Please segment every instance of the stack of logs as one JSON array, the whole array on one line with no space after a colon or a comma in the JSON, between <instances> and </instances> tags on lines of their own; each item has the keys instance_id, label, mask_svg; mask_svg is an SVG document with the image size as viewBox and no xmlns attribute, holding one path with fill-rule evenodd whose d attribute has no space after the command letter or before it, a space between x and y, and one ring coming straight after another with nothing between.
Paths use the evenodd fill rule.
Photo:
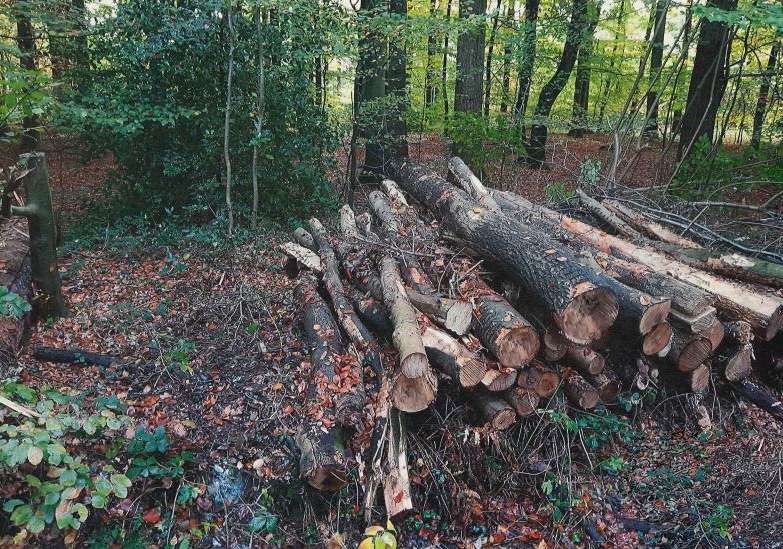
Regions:
<instances>
[{"instance_id":1,"label":"stack of logs","mask_svg":"<svg viewBox=\"0 0 783 549\"><path fill-rule=\"evenodd\" d=\"M406 465L405 415L427 409L436 399L439 382L458 386L486 432L501 430L545 407L561 386L570 404L587 411L601 402L612 403L624 388L663 384L673 390L697 394L706 391L713 381L725 384L781 419L783 408L769 392L748 380L755 355L774 354L774 339L783 324L783 300L774 292L783 286L783 268L744 258L736 260L705 251L700 245L671 232L618 201L599 202L580 192L580 202L610 233L530 202L515 194L487 189L458 157L450 161L448 179L406 159L391 162L381 188L368 194L369 211L357 216L348 205L340 210L340 234L330 234L316 218L281 247L300 271L295 294L311 349L312 366L305 420L295 440L302 453L300 474L318 489L335 490L345 485L347 477L343 448L345 432L359 426L372 371L377 391L367 477L367 504L370 509L378 486L383 483L387 514L393 520L404 518L412 509ZM392 343L397 355L382 352L385 340Z\"/></svg>"}]
</instances>

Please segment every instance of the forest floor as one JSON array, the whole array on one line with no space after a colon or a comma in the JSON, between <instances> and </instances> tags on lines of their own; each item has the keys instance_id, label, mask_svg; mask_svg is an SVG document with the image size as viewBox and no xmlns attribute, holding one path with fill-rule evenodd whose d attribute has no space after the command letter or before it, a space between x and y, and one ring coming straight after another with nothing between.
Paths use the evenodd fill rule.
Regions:
<instances>
[{"instance_id":1,"label":"forest floor","mask_svg":"<svg viewBox=\"0 0 783 549\"><path fill-rule=\"evenodd\" d=\"M195 458L174 481L166 474L137 477L128 499L114 502L81 530L75 546L173 547L185 540L202 547L322 546L338 532L354 548L364 529L357 446L351 447L353 467L347 489L333 497L316 493L297 479L297 456L292 442L305 394L299 366L307 356L284 259L275 247L287 235L268 228L235 247L223 246L197 232L189 232L173 246L152 246L143 238L117 234L107 226L104 239L76 242L73 229L102 199L101 190L114 165L109 157L82 164L77 153L60 143L48 155L53 191L66 239L61 262L64 289L73 317L34 326L16 369L0 377L18 376L31 386L78 395L87 409L100 397L116 396L141 427L165 426L170 443L167 459L189 451ZM777 547L783 538L780 505L783 495L783 429L768 416L725 395L709 393L714 423L707 432L688 422L676 397L643 408L618 406L584 415L576 426L563 422L545 430L516 427L500 437L481 433L470 424L465 402L445 391L432 411L412 416L410 462L417 513L399 529L400 547L692 547ZM536 172L504 166L505 186L543 202L545 185L561 182L570 187L584 158L603 158L606 139L590 137L561 146L552 170ZM126 358L122 366L101 367L42 363L32 357L34 345L81 348ZM424 160L441 166L448 159L444 145L429 140L421 145ZM82 449L92 464L107 460L105 447L88 443ZM643 151L644 166L657 166L661 156ZM586 530L601 534L605 543L587 542ZM630 172L642 184L649 179L639 167ZM120 471L128 465L122 454L111 460ZM4 499L13 496L14 486L5 484L0 491ZM541 456L559 456L557 462L545 462ZM182 501L182 488L194 496Z\"/></svg>"}]
</instances>

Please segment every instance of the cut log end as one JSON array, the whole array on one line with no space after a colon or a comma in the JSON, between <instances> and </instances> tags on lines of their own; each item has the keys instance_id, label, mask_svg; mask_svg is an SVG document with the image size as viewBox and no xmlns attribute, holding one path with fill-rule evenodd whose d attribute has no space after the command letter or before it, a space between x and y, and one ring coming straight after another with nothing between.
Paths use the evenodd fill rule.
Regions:
<instances>
[{"instance_id":1,"label":"cut log end","mask_svg":"<svg viewBox=\"0 0 783 549\"><path fill-rule=\"evenodd\" d=\"M499 334L497 340L497 358L501 364L507 367L519 368L529 363L538 353L540 344L538 335L532 327L528 326L522 326L506 330L502 330Z\"/></svg>"},{"instance_id":2,"label":"cut log end","mask_svg":"<svg viewBox=\"0 0 783 549\"><path fill-rule=\"evenodd\" d=\"M737 382L748 377L751 371L752 360L753 356L753 348L751 344L746 344L726 360L724 367L724 377L731 382Z\"/></svg>"},{"instance_id":3,"label":"cut log end","mask_svg":"<svg viewBox=\"0 0 783 549\"><path fill-rule=\"evenodd\" d=\"M669 346L673 333L671 325L667 322L661 322L650 330L644 337L642 345L642 350L645 355L650 356L656 355L667 348Z\"/></svg>"},{"instance_id":4,"label":"cut log end","mask_svg":"<svg viewBox=\"0 0 783 549\"><path fill-rule=\"evenodd\" d=\"M525 417L534 414L538 406L541 397L534 391L521 387L514 387L507 390L504 396L509 403L520 417Z\"/></svg>"},{"instance_id":5,"label":"cut log end","mask_svg":"<svg viewBox=\"0 0 783 549\"><path fill-rule=\"evenodd\" d=\"M455 301L449 309L446 315L444 327L456 334L461 336L466 335L469 331L472 319L472 308L471 304L467 302Z\"/></svg>"},{"instance_id":6,"label":"cut log end","mask_svg":"<svg viewBox=\"0 0 783 549\"><path fill-rule=\"evenodd\" d=\"M564 377L565 392L570 401L582 409L587 410L594 408L600 399L600 393L594 388L580 375L574 371L571 371L569 376Z\"/></svg>"},{"instance_id":7,"label":"cut log end","mask_svg":"<svg viewBox=\"0 0 783 549\"><path fill-rule=\"evenodd\" d=\"M494 392L506 390L516 382L518 374L518 370L502 367L495 369L487 369L481 379L481 384L489 390Z\"/></svg>"},{"instance_id":8,"label":"cut log end","mask_svg":"<svg viewBox=\"0 0 783 549\"><path fill-rule=\"evenodd\" d=\"M759 335L763 339L766 341L772 340L783 328L783 303L774 312L770 317L766 326Z\"/></svg>"},{"instance_id":9,"label":"cut log end","mask_svg":"<svg viewBox=\"0 0 783 549\"><path fill-rule=\"evenodd\" d=\"M412 413L421 411L425 409L435 400L437 392L437 378L431 371L423 376L415 378L409 378L400 373L395 376L391 391L391 401L395 408L404 412Z\"/></svg>"},{"instance_id":10,"label":"cut log end","mask_svg":"<svg viewBox=\"0 0 783 549\"><path fill-rule=\"evenodd\" d=\"M581 293L574 297L560 316L558 324L567 338L574 343L585 345L589 344L603 336L610 329L618 314L618 300L614 293L606 287L594 287Z\"/></svg>"},{"instance_id":11,"label":"cut log end","mask_svg":"<svg viewBox=\"0 0 783 549\"><path fill-rule=\"evenodd\" d=\"M597 353L588 347L580 347L576 346L569 349L566 354L567 361L581 371L593 375L598 375L604 370L605 364L605 359L601 354Z\"/></svg>"},{"instance_id":12,"label":"cut log end","mask_svg":"<svg viewBox=\"0 0 783 549\"><path fill-rule=\"evenodd\" d=\"M400 369L405 376L412 378L420 377L430 370L429 362L425 353L414 352L401 359L400 364Z\"/></svg>"},{"instance_id":13,"label":"cut log end","mask_svg":"<svg viewBox=\"0 0 783 549\"><path fill-rule=\"evenodd\" d=\"M516 420L516 413L513 407L501 398L494 394L483 391L476 391L473 395L473 405L484 423L484 428L488 430L504 430L512 426Z\"/></svg>"},{"instance_id":14,"label":"cut log end","mask_svg":"<svg viewBox=\"0 0 783 549\"><path fill-rule=\"evenodd\" d=\"M712 346L708 338L699 336L685 344L676 360L676 365L679 370L683 372L690 372L696 369L708 359L712 353Z\"/></svg>"},{"instance_id":15,"label":"cut log end","mask_svg":"<svg viewBox=\"0 0 783 549\"><path fill-rule=\"evenodd\" d=\"M641 334L646 334L662 323L665 322L669 314L671 307L671 302L668 298L660 301L650 304L642 315L639 324L639 329Z\"/></svg>"},{"instance_id":16,"label":"cut log end","mask_svg":"<svg viewBox=\"0 0 783 549\"><path fill-rule=\"evenodd\" d=\"M709 385L710 377L710 368L705 364L700 364L688 374L688 383L689 387L693 392L702 393L706 391Z\"/></svg>"},{"instance_id":17,"label":"cut log end","mask_svg":"<svg viewBox=\"0 0 783 549\"><path fill-rule=\"evenodd\" d=\"M553 396L560 384L560 377L557 373L538 362L533 362L527 367L519 371L519 375L517 379L519 386L525 388L533 390L542 398L549 398Z\"/></svg>"},{"instance_id":18,"label":"cut log end","mask_svg":"<svg viewBox=\"0 0 783 549\"><path fill-rule=\"evenodd\" d=\"M458 357L456 361L460 364L459 381L460 385L464 387L471 387L480 383L487 372L486 364L480 360L470 357Z\"/></svg>"}]
</instances>

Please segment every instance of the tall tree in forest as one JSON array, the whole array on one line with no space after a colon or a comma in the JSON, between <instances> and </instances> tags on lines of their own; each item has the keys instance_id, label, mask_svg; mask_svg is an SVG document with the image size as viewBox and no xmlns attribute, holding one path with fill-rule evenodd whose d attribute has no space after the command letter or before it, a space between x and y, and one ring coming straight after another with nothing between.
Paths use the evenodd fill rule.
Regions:
<instances>
[{"instance_id":1,"label":"tall tree in forest","mask_svg":"<svg viewBox=\"0 0 783 549\"><path fill-rule=\"evenodd\" d=\"M454 108L456 113L481 113L482 108L485 40L485 23L483 19L487 6L487 0L468 0L460 3L459 8L459 18L469 25L468 29L459 34L457 42L456 77Z\"/></svg>"},{"instance_id":2,"label":"tall tree in forest","mask_svg":"<svg viewBox=\"0 0 783 549\"><path fill-rule=\"evenodd\" d=\"M386 76L387 38L380 27L372 23L376 17L385 16L388 11L388 2L384 0L362 0L359 12L359 58L356 69L354 91L354 113L358 134L367 138L364 168L369 171L378 171L383 167L382 132L378 130L382 127L379 100L386 95Z\"/></svg>"},{"instance_id":3,"label":"tall tree in forest","mask_svg":"<svg viewBox=\"0 0 783 549\"><path fill-rule=\"evenodd\" d=\"M654 23L650 56L649 79L649 88L646 100L646 121L644 133L647 137L658 137L658 124L660 97L660 88L666 22L669 0L657 0L654 6Z\"/></svg>"},{"instance_id":4,"label":"tall tree in forest","mask_svg":"<svg viewBox=\"0 0 783 549\"><path fill-rule=\"evenodd\" d=\"M775 72L777 65L781 47L780 43L776 42L772 47L768 58L766 72L762 78L754 114L751 142L751 146L755 149L759 149L761 143L762 129L767 107L769 100L770 84Z\"/></svg>"},{"instance_id":5,"label":"tall tree in forest","mask_svg":"<svg viewBox=\"0 0 783 549\"><path fill-rule=\"evenodd\" d=\"M229 45L227 77L226 84L226 96L224 126L224 151L223 151L225 170L225 199L227 211L228 225L228 236L233 237L233 220L232 185L232 168L230 154L230 133L233 83L234 61L234 51L235 47L234 40L233 15L233 7L229 4L226 10L226 17L228 29L228 41Z\"/></svg>"},{"instance_id":6,"label":"tall tree in forest","mask_svg":"<svg viewBox=\"0 0 783 549\"><path fill-rule=\"evenodd\" d=\"M437 75L436 62L437 34L430 29L427 41L427 54L425 74L425 93L424 97L425 107L431 107L437 99L438 90L438 86L436 82ZM429 17L431 21L435 19L437 4L437 0L430 0Z\"/></svg>"},{"instance_id":7,"label":"tall tree in forest","mask_svg":"<svg viewBox=\"0 0 783 549\"><path fill-rule=\"evenodd\" d=\"M577 58L579 47L583 40L585 31L588 26L587 22L588 10L588 0L573 0L572 5L571 18L568 26L566 39L561 57L554 74L541 90L534 114L535 119L532 125L526 160L531 167L542 168L545 163L545 148L548 132L547 121L556 100L566 85Z\"/></svg>"},{"instance_id":8,"label":"tall tree in forest","mask_svg":"<svg viewBox=\"0 0 783 549\"><path fill-rule=\"evenodd\" d=\"M408 155L406 116L408 107L407 84L407 51L405 38L402 36L390 41L388 66L386 82L386 94L389 104L389 112L385 118L385 132L388 142L384 142L384 164L394 158L404 157ZM401 18L407 26L407 0L389 0L389 10L391 15L396 18Z\"/></svg>"},{"instance_id":9,"label":"tall tree in forest","mask_svg":"<svg viewBox=\"0 0 783 549\"><path fill-rule=\"evenodd\" d=\"M441 92L443 97L444 111L444 126L448 131L449 109L448 76L449 37L448 31L444 35L441 75ZM452 0L447 0L447 4L445 17L447 23L450 21L452 5Z\"/></svg>"},{"instance_id":10,"label":"tall tree in forest","mask_svg":"<svg viewBox=\"0 0 783 549\"><path fill-rule=\"evenodd\" d=\"M513 53L512 40L506 39L504 43L502 74L502 93L500 105L500 112L505 114L508 110L508 105L510 94L511 62ZM513 26L515 9L515 0L509 0L507 13L506 24L510 29Z\"/></svg>"},{"instance_id":11,"label":"tall tree in forest","mask_svg":"<svg viewBox=\"0 0 783 549\"><path fill-rule=\"evenodd\" d=\"M599 89L600 93L598 120L599 125L603 124L605 112L610 96L610 91L619 79L615 74L615 67L617 63L617 54L622 36L625 32L625 0L620 0L618 7L617 6L616 25L611 52L609 58L609 65L606 76L604 81ZM624 57L625 46L623 43L623 51L621 57Z\"/></svg>"},{"instance_id":12,"label":"tall tree in forest","mask_svg":"<svg viewBox=\"0 0 783 549\"><path fill-rule=\"evenodd\" d=\"M257 61L258 69L256 95L256 103L255 138L253 142L252 163L252 182L253 190L252 213L252 226L255 230L257 223L259 200L258 167L259 139L260 140L264 121L265 89L264 45L263 41L261 8L257 5L254 9L254 17L256 30L257 46Z\"/></svg>"},{"instance_id":13,"label":"tall tree in forest","mask_svg":"<svg viewBox=\"0 0 783 549\"><path fill-rule=\"evenodd\" d=\"M34 30L26 5L19 5L15 13L17 33L16 41L20 53L19 62L20 67L26 71L35 71L37 67L37 57ZM20 141L20 152L25 153L35 151L38 145L37 129L39 125L38 117L34 114L25 114L22 121L23 129Z\"/></svg>"},{"instance_id":14,"label":"tall tree in forest","mask_svg":"<svg viewBox=\"0 0 783 549\"><path fill-rule=\"evenodd\" d=\"M728 71L730 46L730 31L727 23L719 19L703 17L700 24L699 36L689 88L687 101L681 122L678 158L683 159L694 149L693 145L703 136L711 142L715 127L717 112L726 89L729 75ZM736 8L738 0L710 0L707 6L729 11Z\"/></svg>"},{"instance_id":15,"label":"tall tree in forest","mask_svg":"<svg viewBox=\"0 0 783 549\"><path fill-rule=\"evenodd\" d=\"M527 110L536 54L537 40L537 24L540 5L540 0L525 0L524 23L522 27L522 39L519 53L517 97L514 108L514 115L520 122L520 133L524 139L525 134L524 119Z\"/></svg>"},{"instance_id":16,"label":"tall tree in forest","mask_svg":"<svg viewBox=\"0 0 783 549\"><path fill-rule=\"evenodd\" d=\"M493 20L489 39L487 56L485 69L484 88L484 116L489 117L492 85L492 66L494 50L497 37L499 20L501 9L501 0L498 0L495 13Z\"/></svg>"},{"instance_id":17,"label":"tall tree in forest","mask_svg":"<svg viewBox=\"0 0 783 549\"><path fill-rule=\"evenodd\" d=\"M600 4L593 10L588 10L588 20L579 49L577 60L572 115L572 123L573 127L568 134L574 137L582 137L587 131L587 115L588 111L592 56L595 45L595 31L600 15Z\"/></svg>"}]
</instances>

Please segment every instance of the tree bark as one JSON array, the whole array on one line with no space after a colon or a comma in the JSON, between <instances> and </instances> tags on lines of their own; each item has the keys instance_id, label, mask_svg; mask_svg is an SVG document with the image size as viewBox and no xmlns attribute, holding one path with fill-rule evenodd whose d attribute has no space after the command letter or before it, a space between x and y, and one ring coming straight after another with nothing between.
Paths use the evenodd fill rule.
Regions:
<instances>
[{"instance_id":1,"label":"tree bark","mask_svg":"<svg viewBox=\"0 0 783 549\"><path fill-rule=\"evenodd\" d=\"M427 58L425 72L425 86L424 103L426 108L430 108L436 102L438 93L438 87L436 83L437 71L435 67L436 46L437 34L431 29L428 34L427 47ZM434 22L437 5L437 0L430 0L429 19Z\"/></svg>"},{"instance_id":2,"label":"tree bark","mask_svg":"<svg viewBox=\"0 0 783 549\"><path fill-rule=\"evenodd\" d=\"M779 421L783 422L783 403L774 395L749 380L742 380L735 383L731 383L731 387L744 398L770 414Z\"/></svg>"},{"instance_id":3,"label":"tree bark","mask_svg":"<svg viewBox=\"0 0 783 549\"><path fill-rule=\"evenodd\" d=\"M473 0L459 3L459 18L463 20L463 23L470 22L471 28L461 33L457 38L456 79L454 109L456 113L481 113L482 103L485 41L485 24L483 20L487 7L487 0Z\"/></svg>"},{"instance_id":4,"label":"tree bark","mask_svg":"<svg viewBox=\"0 0 783 549\"><path fill-rule=\"evenodd\" d=\"M514 409L519 417L526 417L535 413L541 397L534 391L519 386L515 386L508 389L504 394L505 399Z\"/></svg>"},{"instance_id":5,"label":"tree bark","mask_svg":"<svg viewBox=\"0 0 783 549\"><path fill-rule=\"evenodd\" d=\"M572 253L547 237L502 214L496 214L480 208L461 191L424 167L407 161L399 160L390 163L390 171L400 185L410 194L433 210L444 223L454 228L457 234L494 259L522 283L530 299L551 314L554 321L567 337L576 343L587 344L599 338L609 330L617 315L617 297L606 286L608 278L583 267ZM555 279L559 284L550 284Z\"/></svg>"},{"instance_id":6,"label":"tree bark","mask_svg":"<svg viewBox=\"0 0 783 549\"><path fill-rule=\"evenodd\" d=\"M485 70L485 75L484 80L485 84L484 89L484 116L489 117L491 97L492 83L492 66L494 50L496 41L502 0L498 0L496 8L496 12L493 18L492 26L489 39Z\"/></svg>"},{"instance_id":7,"label":"tree bark","mask_svg":"<svg viewBox=\"0 0 783 549\"><path fill-rule=\"evenodd\" d=\"M472 394L472 402L476 411L481 419L484 423L484 428L491 431L497 431L504 430L512 426L516 420L516 413L513 407L504 400L495 394L490 392L479 390L475 390Z\"/></svg>"},{"instance_id":8,"label":"tree bark","mask_svg":"<svg viewBox=\"0 0 783 549\"><path fill-rule=\"evenodd\" d=\"M600 354L588 347L576 346L572 346L567 352L563 360L583 374L585 373L593 375L597 375L603 372L606 364L605 358Z\"/></svg>"},{"instance_id":9,"label":"tree bark","mask_svg":"<svg viewBox=\"0 0 783 549\"><path fill-rule=\"evenodd\" d=\"M4 223L0 233L4 247L4 259L0 264L0 286L7 287L9 291L18 295L25 301L29 300L31 281L31 264L27 239L15 231L17 224L12 220ZM21 348L24 333L30 322L30 313L18 317L8 316L0 316L0 370L6 372L15 364L16 357Z\"/></svg>"},{"instance_id":10,"label":"tree bark","mask_svg":"<svg viewBox=\"0 0 783 549\"><path fill-rule=\"evenodd\" d=\"M448 65L449 43L449 34L447 31L444 36L441 76L441 92L443 97L444 111L444 127L448 130L449 122L449 105L448 82ZM445 18L448 23L451 17L452 0L447 0L447 5Z\"/></svg>"},{"instance_id":11,"label":"tree bark","mask_svg":"<svg viewBox=\"0 0 783 549\"><path fill-rule=\"evenodd\" d=\"M685 248L702 248L702 246L694 241L679 235L662 225L648 219L640 213L629 206L615 200L603 200L601 204L621 219L632 226L636 230L644 234L651 239L673 244Z\"/></svg>"},{"instance_id":12,"label":"tree bark","mask_svg":"<svg viewBox=\"0 0 783 549\"><path fill-rule=\"evenodd\" d=\"M513 54L512 41L507 38L504 41L504 46L502 72L502 95L500 105L500 112L504 113L508 112L510 98L511 72L511 62ZM506 19L508 27L513 27L516 0L508 0L508 7Z\"/></svg>"},{"instance_id":13,"label":"tree bark","mask_svg":"<svg viewBox=\"0 0 783 549\"><path fill-rule=\"evenodd\" d=\"M27 8L22 6L16 14L17 42L17 46L21 55L19 57L19 64L22 69L26 71L33 71L37 70L37 56L34 30L32 22L26 13ZM30 153L38 148L39 140L37 135L39 124L39 118L35 115L31 114L23 117L22 123L23 131L20 140L20 153Z\"/></svg>"},{"instance_id":14,"label":"tree bark","mask_svg":"<svg viewBox=\"0 0 783 549\"><path fill-rule=\"evenodd\" d=\"M226 85L226 95L224 119L223 138L223 157L225 169L225 201L227 210L228 226L228 237L232 239L234 222L233 215L232 190L232 169L230 153L230 131L233 85L234 59L234 49L233 10L230 4L226 10L226 14L228 29L229 44L227 78Z\"/></svg>"},{"instance_id":15,"label":"tree bark","mask_svg":"<svg viewBox=\"0 0 783 549\"><path fill-rule=\"evenodd\" d=\"M263 45L262 26L261 10L260 6L256 6L254 10L254 17L256 26L257 56L258 71L256 93L256 108L255 135L256 141L260 139L262 129L264 121L265 87L264 49ZM258 162L258 143L254 141L252 156L252 184L253 190L252 213L252 226L255 230L257 224L259 201Z\"/></svg>"},{"instance_id":16,"label":"tree bark","mask_svg":"<svg viewBox=\"0 0 783 549\"><path fill-rule=\"evenodd\" d=\"M470 329L473 313L473 308L470 302L423 294L413 290L408 290L407 295L412 305L422 312L428 315L440 326L459 336L466 335Z\"/></svg>"},{"instance_id":17,"label":"tree bark","mask_svg":"<svg viewBox=\"0 0 783 549\"><path fill-rule=\"evenodd\" d=\"M373 18L386 12L388 8L388 0L361 0L360 16L358 28L359 58L356 71L354 90L354 110L356 114L359 135L366 138L366 154L363 168L371 173L383 169L384 157L382 142L382 121L376 112L379 107L378 100L386 96L386 63L388 44L382 30L373 26Z\"/></svg>"},{"instance_id":18,"label":"tree bark","mask_svg":"<svg viewBox=\"0 0 783 549\"><path fill-rule=\"evenodd\" d=\"M560 385L560 377L557 373L538 361L534 361L526 367L520 370L517 379L517 384L521 387L534 391L542 398L549 398L553 396Z\"/></svg>"},{"instance_id":19,"label":"tree bark","mask_svg":"<svg viewBox=\"0 0 783 549\"><path fill-rule=\"evenodd\" d=\"M384 148L384 163L392 158L400 158L408 156L407 129L408 95L407 86L407 51L405 35L401 35L389 42L389 61L386 79L386 97L390 103L384 118L387 144ZM390 14L401 19L407 23L407 0L389 0Z\"/></svg>"},{"instance_id":20,"label":"tree bark","mask_svg":"<svg viewBox=\"0 0 783 549\"><path fill-rule=\"evenodd\" d=\"M478 354L470 351L460 342L448 334L431 326L427 326L422 335L422 340L429 358L434 364L462 387L472 387L481 383L487 371L487 364Z\"/></svg>"},{"instance_id":21,"label":"tree bark","mask_svg":"<svg viewBox=\"0 0 783 549\"><path fill-rule=\"evenodd\" d=\"M537 26L540 4L540 0L525 0L524 21L522 28L522 38L518 64L518 78L517 95L514 110L514 114L520 125L520 136L524 139L526 134L524 121L526 114L532 80L537 48Z\"/></svg>"},{"instance_id":22,"label":"tree bark","mask_svg":"<svg viewBox=\"0 0 783 549\"><path fill-rule=\"evenodd\" d=\"M699 139L705 137L711 145L715 127L717 112L724 94L729 77L728 56L730 49L730 32L727 23L718 20L712 21L702 17L699 36L689 88L687 101L680 128L680 139L677 158L682 159L690 155ZM707 6L729 11L736 9L737 0L709 0Z\"/></svg>"},{"instance_id":23,"label":"tree bark","mask_svg":"<svg viewBox=\"0 0 783 549\"><path fill-rule=\"evenodd\" d=\"M577 58L579 47L583 39L583 32L586 25L587 11L587 0L573 0L571 13L572 13L562 54L554 74L541 90L534 114L535 120L532 126L530 140L527 150L527 160L530 166L540 168L545 165L545 151L548 129L546 120L549 116L556 100L566 85Z\"/></svg>"},{"instance_id":24,"label":"tree bark","mask_svg":"<svg viewBox=\"0 0 783 549\"><path fill-rule=\"evenodd\" d=\"M654 6L654 23L650 56L649 79L649 89L646 99L646 121L644 133L647 137L657 137L659 133L658 124L658 118L660 99L660 87L666 22L667 11L669 0L657 0Z\"/></svg>"},{"instance_id":25,"label":"tree bark","mask_svg":"<svg viewBox=\"0 0 783 549\"><path fill-rule=\"evenodd\" d=\"M588 410L594 408L600 399L599 392L594 388L579 374L575 371L571 370L568 374L563 376L565 394L571 402L584 410Z\"/></svg>"},{"instance_id":26,"label":"tree bark","mask_svg":"<svg viewBox=\"0 0 783 549\"><path fill-rule=\"evenodd\" d=\"M32 301L36 316L43 319L69 316L70 314L63 299L56 247L56 229L47 167L44 153L38 152L20 155L20 163L30 170L25 177L25 184L28 202L26 206L12 206L12 214L26 217L28 221L32 277L34 289L36 294Z\"/></svg>"},{"instance_id":27,"label":"tree bark","mask_svg":"<svg viewBox=\"0 0 783 549\"><path fill-rule=\"evenodd\" d=\"M588 132L587 121L591 72L592 55L595 47L595 30L600 14L600 3L595 6L596 13L587 15L587 27L584 32L577 56L577 60L573 103L572 116L573 129L568 134L574 137L582 137Z\"/></svg>"},{"instance_id":28,"label":"tree bark","mask_svg":"<svg viewBox=\"0 0 783 549\"><path fill-rule=\"evenodd\" d=\"M763 124L769 100L770 84L775 72L781 47L780 43L775 43L772 47L767 63L766 74L762 77L762 81L759 89L759 93L755 107L751 140L750 144L752 148L756 149L760 148Z\"/></svg>"}]
</instances>

